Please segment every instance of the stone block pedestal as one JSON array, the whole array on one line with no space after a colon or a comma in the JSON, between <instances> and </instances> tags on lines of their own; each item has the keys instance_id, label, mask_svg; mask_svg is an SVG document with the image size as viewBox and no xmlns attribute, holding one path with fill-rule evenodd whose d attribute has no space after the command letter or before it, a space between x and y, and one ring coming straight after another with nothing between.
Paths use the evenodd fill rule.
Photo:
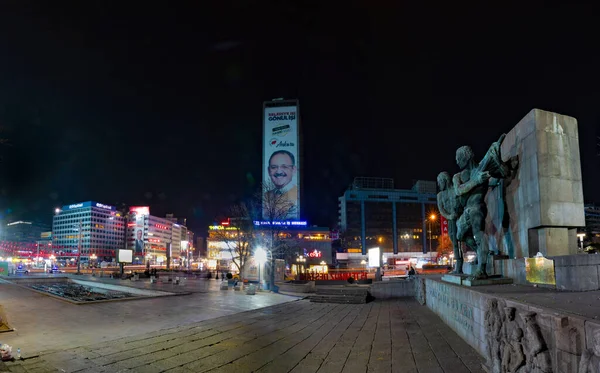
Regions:
<instances>
[{"instance_id":1,"label":"stone block pedestal","mask_svg":"<svg viewBox=\"0 0 600 373\"><path fill-rule=\"evenodd\" d=\"M473 286L496 285L508 284L512 284L512 279L510 278L499 276L491 276L486 279L470 279L468 275L449 274L442 277L442 281L452 283L458 285L469 286L469 287Z\"/></svg>"}]
</instances>

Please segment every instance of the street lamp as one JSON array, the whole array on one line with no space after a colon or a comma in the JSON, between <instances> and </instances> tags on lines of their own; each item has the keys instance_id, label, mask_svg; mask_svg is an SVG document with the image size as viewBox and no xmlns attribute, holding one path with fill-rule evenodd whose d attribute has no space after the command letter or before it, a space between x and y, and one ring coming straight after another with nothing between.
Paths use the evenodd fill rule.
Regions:
<instances>
[{"instance_id":1,"label":"street lamp","mask_svg":"<svg viewBox=\"0 0 600 373\"><path fill-rule=\"evenodd\" d=\"M96 261L97 257L95 253L91 255L90 258L92 263L94 263L91 265L95 266L96 262L95 264L95 259Z\"/></svg>"},{"instance_id":2,"label":"street lamp","mask_svg":"<svg viewBox=\"0 0 600 373\"><path fill-rule=\"evenodd\" d=\"M429 248L429 253L433 252L432 251L432 224L436 219L436 215L434 214L429 215L431 216L427 220L429 224L429 239L430 243Z\"/></svg>"},{"instance_id":3,"label":"street lamp","mask_svg":"<svg viewBox=\"0 0 600 373\"><path fill-rule=\"evenodd\" d=\"M296 259L297 263L301 263L302 265L302 272L305 272L304 271L304 263L306 262L306 258L305 258L301 255ZM300 279L300 274L301 270L300 272L299 267L300 269L299 265L297 265L298 279Z\"/></svg>"},{"instance_id":4,"label":"street lamp","mask_svg":"<svg viewBox=\"0 0 600 373\"><path fill-rule=\"evenodd\" d=\"M255 260L258 264L258 273L259 285L262 285L261 270L262 265L266 262L267 258L267 254L265 250L261 247L259 247L255 250L254 257Z\"/></svg>"}]
</instances>

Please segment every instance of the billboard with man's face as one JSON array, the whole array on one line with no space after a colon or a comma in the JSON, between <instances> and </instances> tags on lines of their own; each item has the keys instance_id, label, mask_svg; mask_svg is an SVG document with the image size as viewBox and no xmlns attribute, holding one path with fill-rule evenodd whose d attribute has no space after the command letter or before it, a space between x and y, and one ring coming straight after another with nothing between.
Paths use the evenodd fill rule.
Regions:
<instances>
[{"instance_id":1,"label":"billboard with man's face","mask_svg":"<svg viewBox=\"0 0 600 373\"><path fill-rule=\"evenodd\" d=\"M145 245L144 232L145 228L144 217L149 215L149 207L145 206L137 206L135 207L130 207L130 214L134 219L132 226L134 238L132 242L131 248L134 252L136 256L143 256L145 252Z\"/></svg>"},{"instance_id":2,"label":"billboard with man's face","mask_svg":"<svg viewBox=\"0 0 600 373\"><path fill-rule=\"evenodd\" d=\"M263 183L268 186L266 192L275 198L264 198L268 201L288 201L292 207L287 217L277 217L278 220L298 220L300 216L300 191L299 138L298 101L270 101L264 103L263 120L264 124L263 131L264 136L263 153ZM263 206L263 220L270 220L274 218L269 215L268 209Z\"/></svg>"}]
</instances>

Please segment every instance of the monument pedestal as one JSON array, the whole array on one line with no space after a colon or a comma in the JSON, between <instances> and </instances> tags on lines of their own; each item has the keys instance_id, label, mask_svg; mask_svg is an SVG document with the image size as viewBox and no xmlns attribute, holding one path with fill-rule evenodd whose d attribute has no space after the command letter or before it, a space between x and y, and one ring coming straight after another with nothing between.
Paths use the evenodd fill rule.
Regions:
<instances>
[{"instance_id":1,"label":"monument pedestal","mask_svg":"<svg viewBox=\"0 0 600 373\"><path fill-rule=\"evenodd\" d=\"M498 285L507 284L512 284L513 282L512 278L503 277L500 275L494 275L490 276L486 279L471 279L469 275L461 274L447 274L442 277L442 281L443 281L459 285L472 287L473 286Z\"/></svg>"}]
</instances>

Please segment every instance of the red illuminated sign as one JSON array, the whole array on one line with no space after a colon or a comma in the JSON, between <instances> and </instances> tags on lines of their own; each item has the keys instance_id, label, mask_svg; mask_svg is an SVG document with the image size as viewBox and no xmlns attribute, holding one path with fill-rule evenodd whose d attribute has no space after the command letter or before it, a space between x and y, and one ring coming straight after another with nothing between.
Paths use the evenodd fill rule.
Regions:
<instances>
[{"instance_id":1,"label":"red illuminated sign","mask_svg":"<svg viewBox=\"0 0 600 373\"><path fill-rule=\"evenodd\" d=\"M355 280L360 279L367 279L367 272L363 271L356 271L354 272L348 272L326 273L313 273L309 272L305 273L301 273L299 276L301 280L305 280L312 281L318 280L333 281L346 280L351 277L355 279Z\"/></svg>"},{"instance_id":2,"label":"red illuminated sign","mask_svg":"<svg viewBox=\"0 0 600 373\"><path fill-rule=\"evenodd\" d=\"M448 222L446 218L442 216L440 216L440 217L442 236L447 237L448 235Z\"/></svg>"},{"instance_id":3,"label":"red illuminated sign","mask_svg":"<svg viewBox=\"0 0 600 373\"><path fill-rule=\"evenodd\" d=\"M322 256L322 252L315 249L314 251L308 253L307 256L311 258L321 258Z\"/></svg>"},{"instance_id":4,"label":"red illuminated sign","mask_svg":"<svg viewBox=\"0 0 600 373\"><path fill-rule=\"evenodd\" d=\"M132 213L143 215L149 215L149 206L132 206L134 207L130 207L129 212Z\"/></svg>"}]
</instances>

